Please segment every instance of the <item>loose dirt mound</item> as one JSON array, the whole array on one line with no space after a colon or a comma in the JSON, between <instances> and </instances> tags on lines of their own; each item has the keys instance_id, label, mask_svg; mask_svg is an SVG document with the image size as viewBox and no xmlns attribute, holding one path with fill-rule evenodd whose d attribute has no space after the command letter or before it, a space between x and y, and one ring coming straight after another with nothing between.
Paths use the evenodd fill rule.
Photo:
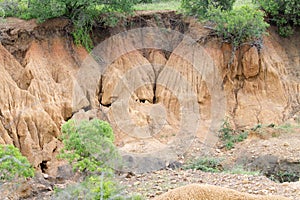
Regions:
<instances>
[{"instance_id":1,"label":"loose dirt mound","mask_svg":"<svg viewBox=\"0 0 300 200\"><path fill-rule=\"evenodd\" d=\"M250 195L246 193L237 192L237 191L225 188L215 186L207 185L201 185L193 184L187 186L181 187L173 190L154 199L155 200L182 200L186 199L201 200L288 200L288 198L277 196L266 196L254 195Z\"/></svg>"}]
</instances>

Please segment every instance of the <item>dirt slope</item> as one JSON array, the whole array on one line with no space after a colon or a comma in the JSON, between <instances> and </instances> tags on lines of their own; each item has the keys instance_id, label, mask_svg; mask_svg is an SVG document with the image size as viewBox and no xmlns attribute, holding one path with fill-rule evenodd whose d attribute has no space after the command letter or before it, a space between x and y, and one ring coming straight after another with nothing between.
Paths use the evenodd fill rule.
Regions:
<instances>
[{"instance_id":1,"label":"dirt slope","mask_svg":"<svg viewBox=\"0 0 300 200\"><path fill-rule=\"evenodd\" d=\"M83 48L73 46L70 34L71 27L66 19L54 19L38 25L33 21L25 21L14 19L8 19L0 25L1 34L0 57L1 88L0 105L0 143L14 143L36 168L42 164L45 171L52 166L60 143L57 139L61 124L69 118L86 119L97 117L110 121L117 137L117 144L131 162L131 167L139 171L155 170L176 159L188 149L196 135L203 142L214 145L216 141L216 131L225 115L229 116L236 128L250 127L259 123L280 123L297 115L300 107L299 91L300 87L297 71L299 67L299 36L292 37L287 41L280 38L270 29L270 36L264 37L264 47L259 51L254 47L246 46L236 53L232 63L228 66L232 49L226 44L221 45L217 39L207 37L208 31L195 21L188 19L184 19L172 12L164 12L155 14L143 14L133 17L127 23L114 28L103 29L100 24L95 27L93 37L96 46L90 57Z\"/></svg>"}]
</instances>

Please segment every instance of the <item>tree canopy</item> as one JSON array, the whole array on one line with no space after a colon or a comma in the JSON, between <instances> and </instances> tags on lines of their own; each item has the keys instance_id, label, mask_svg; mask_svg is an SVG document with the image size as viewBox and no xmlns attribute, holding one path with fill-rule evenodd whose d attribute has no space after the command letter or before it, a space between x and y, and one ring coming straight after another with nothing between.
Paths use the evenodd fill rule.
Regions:
<instances>
[{"instance_id":1,"label":"tree canopy","mask_svg":"<svg viewBox=\"0 0 300 200\"><path fill-rule=\"evenodd\" d=\"M278 31L281 36L285 36L285 37L290 35L293 34L295 27L300 25L300 1L298 0L257 0L260 6L260 8L266 12L268 16L267 18L268 22L278 27Z\"/></svg>"}]
</instances>

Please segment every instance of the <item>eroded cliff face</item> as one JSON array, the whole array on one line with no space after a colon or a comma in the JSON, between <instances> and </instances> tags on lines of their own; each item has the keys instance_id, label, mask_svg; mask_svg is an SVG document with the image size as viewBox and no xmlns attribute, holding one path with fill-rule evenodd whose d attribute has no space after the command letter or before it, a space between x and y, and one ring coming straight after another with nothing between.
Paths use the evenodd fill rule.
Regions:
<instances>
[{"instance_id":1,"label":"eroded cliff face","mask_svg":"<svg viewBox=\"0 0 300 200\"><path fill-rule=\"evenodd\" d=\"M25 156L27 156L34 167L41 167L41 164L53 160L60 143L57 138L60 134L60 125L66 120L71 117L77 106L73 104L73 86L76 81L75 74L79 65L80 58L87 53L82 49L75 47L66 36L64 29L68 25L68 21L62 20L54 20L49 24L43 24L38 26L34 21L27 22L22 20L12 19L2 22L1 27L2 44L0 46L1 94L0 107L1 120L0 127L1 131L0 143L13 144L18 147ZM82 104L81 107L86 105Z\"/></svg>"},{"instance_id":2,"label":"eroded cliff face","mask_svg":"<svg viewBox=\"0 0 300 200\"><path fill-rule=\"evenodd\" d=\"M33 21L26 21L11 19L1 23L0 68L1 85L0 108L0 143L7 143L16 145L35 167L51 168L55 162L55 157L61 144L58 138L61 124L68 119L88 119L96 117L107 120L112 124L117 139L116 143L125 154L145 155L133 162L132 167L136 167L146 157L154 157L171 162L173 158L184 153L196 136L203 142L214 144L216 140L216 131L225 115L229 116L236 128L250 127L256 124L280 123L294 117L300 111L299 96L300 37L299 33L288 39L279 38L274 31L270 29L270 35L265 37L263 47L259 52L255 47L245 46L236 52L232 64L228 65L232 55L230 46L219 42L216 38L210 38L207 30L194 20L184 19L172 12L153 13L139 14L131 19L125 25L110 29L103 29L96 25L93 36L96 46L90 56L83 48L74 46L69 32L71 28L68 20L54 19L38 25ZM156 165L153 161L153 166L148 166L147 170L155 169Z\"/></svg>"}]
</instances>

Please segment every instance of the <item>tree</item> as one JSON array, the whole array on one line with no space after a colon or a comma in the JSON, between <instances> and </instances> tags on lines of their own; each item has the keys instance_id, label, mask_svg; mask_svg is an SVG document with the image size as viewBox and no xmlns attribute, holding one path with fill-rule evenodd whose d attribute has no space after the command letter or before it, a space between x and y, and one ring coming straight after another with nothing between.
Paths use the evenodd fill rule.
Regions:
<instances>
[{"instance_id":1,"label":"tree","mask_svg":"<svg viewBox=\"0 0 300 200\"><path fill-rule=\"evenodd\" d=\"M290 35L293 34L295 27L300 25L300 1L298 0L256 0L260 5L263 10L267 13L268 17L268 21L272 24L277 26L278 27L278 31L280 35L285 37Z\"/></svg>"},{"instance_id":2,"label":"tree","mask_svg":"<svg viewBox=\"0 0 300 200\"><path fill-rule=\"evenodd\" d=\"M209 5L214 5L215 7L220 6L222 10L231 10L235 1L236 0L182 0L181 6L184 12L188 15L198 17L204 19L202 18L206 18L207 10L208 12Z\"/></svg>"},{"instance_id":3,"label":"tree","mask_svg":"<svg viewBox=\"0 0 300 200\"><path fill-rule=\"evenodd\" d=\"M251 45L261 45L261 40L262 36L266 31L268 24L264 20L264 12L260 11L256 7L252 7L246 5L232 9L234 0L207 0L203 1L193 0L182 0L182 7L186 12L187 14L196 16L200 19L209 23L208 29L209 28L212 30L212 34L214 34L221 38L223 42L231 43L233 48L232 54L233 56L235 52L242 44L247 43Z\"/></svg>"},{"instance_id":4,"label":"tree","mask_svg":"<svg viewBox=\"0 0 300 200\"><path fill-rule=\"evenodd\" d=\"M264 21L264 12L261 11L253 7L245 6L239 7L232 10L223 11L218 7L211 6L208 10L207 17L211 22L215 23L214 29L219 37L221 37L225 43L226 42L231 43L235 49L242 45L243 43L247 43L253 45L262 38L263 34L265 34L266 30L269 25Z\"/></svg>"}]
</instances>

